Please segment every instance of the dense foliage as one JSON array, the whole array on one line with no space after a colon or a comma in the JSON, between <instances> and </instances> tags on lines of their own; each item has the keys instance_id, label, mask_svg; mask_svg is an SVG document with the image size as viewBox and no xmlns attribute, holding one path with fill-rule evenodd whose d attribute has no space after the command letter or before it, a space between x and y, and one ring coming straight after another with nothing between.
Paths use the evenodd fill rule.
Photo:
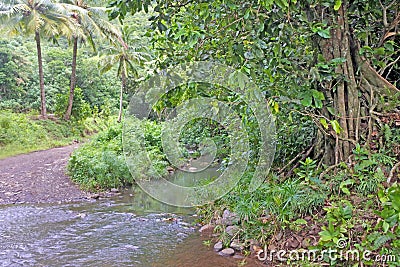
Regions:
<instances>
[{"instance_id":1,"label":"dense foliage","mask_svg":"<svg viewBox=\"0 0 400 267\"><path fill-rule=\"evenodd\" d=\"M117 188L123 185L128 185L133 183L133 180L126 165L124 156L122 152L122 128L120 124L113 124L108 125L107 129L94 137L89 143L85 144L78 150L73 153L70 159L68 167L72 180L82 185L82 187L88 190L97 190L103 188Z\"/></svg>"},{"instance_id":2,"label":"dense foliage","mask_svg":"<svg viewBox=\"0 0 400 267\"><path fill-rule=\"evenodd\" d=\"M277 115L278 135L277 152L274 169L269 181L253 194L246 192L246 179L229 194L212 205L201 208L208 221L217 224L216 230L221 232L220 238L226 245L254 238L274 248L295 248L307 238L318 238L318 242L312 246L321 249L336 249L339 238L346 240L347 249L356 248L361 251L370 250L374 254L399 254L399 244L395 240L399 233L397 204L398 200L397 190L399 153L398 145L388 146L398 139L399 71L398 57L399 39L397 30L399 23L399 4L394 1L198 1L110 1L110 18L123 20L127 14L149 9L153 5L155 13L151 18L153 28L150 32L159 67L173 66L185 61L212 60L233 66L249 76L260 86L271 109ZM225 208L235 212L240 218L237 223L241 229L235 234L229 234L219 221ZM173 102L178 102L197 94L186 90L165 100L165 105L156 106L162 111L175 106ZM322 258L331 265L347 266L349 260ZM304 237L304 231L314 224L319 234ZM398 266L399 258L389 263L389 266ZM247 114L238 108L238 113L246 119ZM213 89L209 95L220 97ZM374 262L362 261L367 265ZM250 171L245 176L252 176Z\"/></svg>"},{"instance_id":3,"label":"dense foliage","mask_svg":"<svg viewBox=\"0 0 400 267\"><path fill-rule=\"evenodd\" d=\"M6 109L18 112L37 111L40 107L40 100L38 97L38 77L36 73L36 61L34 47L34 43L24 38L16 38L11 40L2 39L0 42L1 56L2 64L0 66L1 81L0 105L1 109ZM91 108L97 107L98 110L103 110L102 106L107 106L114 109L118 107L119 85L119 81L113 72L101 75L97 66L98 59L92 57L92 53L90 51L83 51L78 60L78 69L77 86L82 90L83 98ZM64 105L65 100L61 96L66 96L68 91L69 77L71 64L70 60L71 54L66 43L60 41L60 46L50 44L44 55L45 65L44 64L47 96L47 106L50 113L60 112L57 108L58 105Z\"/></svg>"},{"instance_id":4,"label":"dense foliage","mask_svg":"<svg viewBox=\"0 0 400 267\"><path fill-rule=\"evenodd\" d=\"M98 51L107 52L99 55L88 49L78 49L75 97L72 113L73 121L79 125L90 117L107 116L119 108L119 122L127 99L126 92L150 73L161 73L164 68L173 68L181 63L205 60L226 64L238 70L238 77L247 76L260 87L265 104L276 117L277 136L275 161L270 173L264 175L267 181L255 192L248 192L248 182L256 168L260 138L259 126L248 106L238 95L217 85L185 84L162 96L154 105L150 118L129 126L144 131L144 145L158 173L166 175L171 166L162 147L161 133L169 111L188 100L200 96L228 103L243 121L250 140L250 161L242 180L234 189L219 200L199 208L203 223L212 223L226 247L234 241L249 250L265 244L269 249L337 249L339 240L345 240L346 249L368 250L374 255L400 255L400 217L399 200L400 132L399 90L400 82L400 40L398 29L400 22L399 1L345 0L248 1L218 0L214 1L136 0L115 1L110 0L108 14L123 34L115 40L99 42ZM40 74L36 72L39 33L59 42L55 44L44 41L43 65L47 109L61 117L68 105L72 62L67 42L69 35L56 27L52 33L38 30L49 25L44 24L36 29L36 43L21 37L0 41L0 108L21 112L43 109L43 98L39 101L39 88L43 91ZM68 167L72 178L91 191L132 184L135 177L143 176L141 161L136 162L137 167L128 171L122 147L122 124L113 123L73 154ZM214 164L222 170L230 164L230 133L215 121L207 119L196 119L186 124L179 137L180 149L188 162L198 157L203 138L211 138L218 147ZM8 118L19 121L20 117L6 113L0 119L0 145L10 144L22 127ZM36 131L34 138L41 138L45 130L60 125L60 130L69 124L46 121L32 122L21 116L26 136ZM375 265L373 261L324 258L319 260L335 266L353 266ZM238 217L234 224L238 230L233 234L221 220L227 210ZM385 263L389 266L400 266L400 257ZM140 139L131 138L131 146L140 146ZM145 22L142 10L149 14L150 22ZM75 32L74 41L84 37ZM302 266L316 264L312 262L301 262ZM121 29L116 19L125 24ZM99 75L99 68L106 73Z\"/></svg>"}]
</instances>

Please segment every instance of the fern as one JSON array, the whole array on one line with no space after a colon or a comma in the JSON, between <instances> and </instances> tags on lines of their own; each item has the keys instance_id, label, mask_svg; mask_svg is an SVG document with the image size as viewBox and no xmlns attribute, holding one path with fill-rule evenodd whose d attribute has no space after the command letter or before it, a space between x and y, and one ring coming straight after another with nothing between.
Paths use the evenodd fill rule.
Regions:
<instances>
[{"instance_id":1,"label":"fern","mask_svg":"<svg viewBox=\"0 0 400 267\"><path fill-rule=\"evenodd\" d=\"M374 249L375 250L381 247L389 241L392 240L393 237L390 235L381 235L375 239L373 247Z\"/></svg>"}]
</instances>

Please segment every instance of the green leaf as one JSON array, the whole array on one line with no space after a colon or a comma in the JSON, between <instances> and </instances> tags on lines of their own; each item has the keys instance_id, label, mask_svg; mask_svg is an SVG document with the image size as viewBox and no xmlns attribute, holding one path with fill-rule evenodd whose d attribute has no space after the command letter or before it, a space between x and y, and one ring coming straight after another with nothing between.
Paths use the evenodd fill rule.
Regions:
<instances>
[{"instance_id":1,"label":"green leaf","mask_svg":"<svg viewBox=\"0 0 400 267\"><path fill-rule=\"evenodd\" d=\"M332 240L332 236L330 232L326 230L324 231L319 232L320 237L322 238L319 238L323 241L328 241Z\"/></svg>"},{"instance_id":2,"label":"green leaf","mask_svg":"<svg viewBox=\"0 0 400 267\"><path fill-rule=\"evenodd\" d=\"M303 106L310 107L312 103L312 96L308 94L305 94L302 100L301 99L301 103Z\"/></svg>"},{"instance_id":3,"label":"green leaf","mask_svg":"<svg viewBox=\"0 0 400 267\"><path fill-rule=\"evenodd\" d=\"M241 89L243 90L245 86L244 75L244 73L243 75L240 71L238 74L238 81L240 89Z\"/></svg>"},{"instance_id":4,"label":"green leaf","mask_svg":"<svg viewBox=\"0 0 400 267\"><path fill-rule=\"evenodd\" d=\"M381 203L384 203L388 201L389 199L386 195L384 189L383 191L382 189L378 191L378 197Z\"/></svg>"},{"instance_id":5,"label":"green leaf","mask_svg":"<svg viewBox=\"0 0 400 267\"><path fill-rule=\"evenodd\" d=\"M328 39L330 38L330 34L329 29L326 29L318 28L317 34L323 38Z\"/></svg>"},{"instance_id":6,"label":"green leaf","mask_svg":"<svg viewBox=\"0 0 400 267\"><path fill-rule=\"evenodd\" d=\"M384 55L385 53L385 49L382 47L378 47L380 48L375 49L374 53L378 55Z\"/></svg>"},{"instance_id":7,"label":"green leaf","mask_svg":"<svg viewBox=\"0 0 400 267\"><path fill-rule=\"evenodd\" d=\"M289 7L289 5L288 1L284 0L275 0L275 2L274 0L275 4L281 8L285 8Z\"/></svg>"},{"instance_id":8,"label":"green leaf","mask_svg":"<svg viewBox=\"0 0 400 267\"><path fill-rule=\"evenodd\" d=\"M328 111L331 115L335 115L335 111L333 107L326 107Z\"/></svg>"},{"instance_id":9,"label":"green leaf","mask_svg":"<svg viewBox=\"0 0 400 267\"><path fill-rule=\"evenodd\" d=\"M314 98L315 106L317 108L322 108L323 106L323 104L321 100Z\"/></svg>"},{"instance_id":10,"label":"green leaf","mask_svg":"<svg viewBox=\"0 0 400 267\"><path fill-rule=\"evenodd\" d=\"M347 205L343 208L343 218L346 219L350 219L352 217L353 211L351 206Z\"/></svg>"},{"instance_id":11,"label":"green leaf","mask_svg":"<svg viewBox=\"0 0 400 267\"><path fill-rule=\"evenodd\" d=\"M330 121L330 123L332 127L335 132L335 133L340 134L342 129L340 126L340 124L336 121L338 120L334 120Z\"/></svg>"},{"instance_id":12,"label":"green leaf","mask_svg":"<svg viewBox=\"0 0 400 267\"><path fill-rule=\"evenodd\" d=\"M349 195L351 194L348 188L346 187L349 185L353 185L355 181L352 179L348 179L340 183L340 186L339 186L343 193L347 194L345 195ZM345 213L345 210L344 211Z\"/></svg>"},{"instance_id":13,"label":"green leaf","mask_svg":"<svg viewBox=\"0 0 400 267\"><path fill-rule=\"evenodd\" d=\"M346 187L341 187L341 191L347 195L351 195L350 194L349 188L348 190Z\"/></svg>"},{"instance_id":14,"label":"green leaf","mask_svg":"<svg viewBox=\"0 0 400 267\"><path fill-rule=\"evenodd\" d=\"M330 61L333 63L338 64L343 63L347 61L346 58L338 57L340 58L335 58Z\"/></svg>"},{"instance_id":15,"label":"green leaf","mask_svg":"<svg viewBox=\"0 0 400 267\"><path fill-rule=\"evenodd\" d=\"M248 11L247 9L243 18L247 20L249 18L250 12L251 11L249 8Z\"/></svg>"},{"instance_id":16,"label":"green leaf","mask_svg":"<svg viewBox=\"0 0 400 267\"><path fill-rule=\"evenodd\" d=\"M307 221L303 219L297 219L294 223L299 225L303 225L307 224Z\"/></svg>"},{"instance_id":17,"label":"green leaf","mask_svg":"<svg viewBox=\"0 0 400 267\"><path fill-rule=\"evenodd\" d=\"M389 223L385 222L387 221L384 221L382 227L384 232L386 233L388 230L390 225L389 224Z\"/></svg>"},{"instance_id":18,"label":"green leaf","mask_svg":"<svg viewBox=\"0 0 400 267\"><path fill-rule=\"evenodd\" d=\"M394 52L394 50L393 41L389 41L390 42L386 42L384 45L385 49L389 51L390 52Z\"/></svg>"},{"instance_id":19,"label":"green leaf","mask_svg":"<svg viewBox=\"0 0 400 267\"><path fill-rule=\"evenodd\" d=\"M321 100L325 100L325 97L323 93L319 91L315 90L312 90L313 97L316 99Z\"/></svg>"},{"instance_id":20,"label":"green leaf","mask_svg":"<svg viewBox=\"0 0 400 267\"><path fill-rule=\"evenodd\" d=\"M393 186L388 189L389 198L390 198L393 208L398 212L400 212L400 188L397 184L396 186Z\"/></svg>"},{"instance_id":21,"label":"green leaf","mask_svg":"<svg viewBox=\"0 0 400 267\"><path fill-rule=\"evenodd\" d=\"M337 0L335 1L334 10L337 11L338 11L342 4L342 1L341 0Z\"/></svg>"},{"instance_id":22,"label":"green leaf","mask_svg":"<svg viewBox=\"0 0 400 267\"><path fill-rule=\"evenodd\" d=\"M328 129L328 124L325 118L321 118L320 121L320 122L325 129Z\"/></svg>"},{"instance_id":23,"label":"green leaf","mask_svg":"<svg viewBox=\"0 0 400 267\"><path fill-rule=\"evenodd\" d=\"M275 112L276 113L280 112L279 111L279 104L276 102L274 102L273 109Z\"/></svg>"}]
</instances>

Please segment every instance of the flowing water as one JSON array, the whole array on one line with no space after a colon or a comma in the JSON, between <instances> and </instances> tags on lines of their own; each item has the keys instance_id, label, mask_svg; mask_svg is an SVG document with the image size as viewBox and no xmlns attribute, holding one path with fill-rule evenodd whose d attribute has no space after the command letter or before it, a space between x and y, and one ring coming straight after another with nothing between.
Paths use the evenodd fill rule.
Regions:
<instances>
[{"instance_id":1,"label":"flowing water","mask_svg":"<svg viewBox=\"0 0 400 267\"><path fill-rule=\"evenodd\" d=\"M0 266L122 266L237 266L237 261L221 257L217 255L204 245L198 235L197 230L192 227L194 219L193 210L171 207L157 202L139 190L133 192L125 192L121 196L110 199L64 204L23 204L0 206Z\"/></svg>"}]
</instances>

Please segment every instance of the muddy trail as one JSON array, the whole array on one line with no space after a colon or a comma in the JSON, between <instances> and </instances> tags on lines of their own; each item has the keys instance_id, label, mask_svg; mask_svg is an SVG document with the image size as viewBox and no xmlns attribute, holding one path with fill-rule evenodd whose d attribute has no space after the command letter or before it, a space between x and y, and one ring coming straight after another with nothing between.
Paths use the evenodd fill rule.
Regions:
<instances>
[{"instance_id":1,"label":"muddy trail","mask_svg":"<svg viewBox=\"0 0 400 267\"><path fill-rule=\"evenodd\" d=\"M78 185L74 184L66 174L66 166L71 153L75 149L80 145L75 144L69 146L34 152L27 154L20 155L0 160L0 204L31 203L42 203L65 202L76 201L88 198L89 194L79 189Z\"/></svg>"}]
</instances>

